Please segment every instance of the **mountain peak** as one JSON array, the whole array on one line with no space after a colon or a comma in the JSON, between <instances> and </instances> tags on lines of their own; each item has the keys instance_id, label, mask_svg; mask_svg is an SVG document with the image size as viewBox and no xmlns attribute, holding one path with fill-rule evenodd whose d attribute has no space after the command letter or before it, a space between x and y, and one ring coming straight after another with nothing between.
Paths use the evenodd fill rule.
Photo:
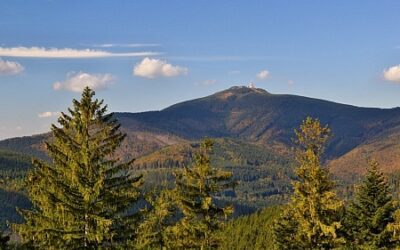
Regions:
<instances>
[{"instance_id":1,"label":"mountain peak","mask_svg":"<svg viewBox=\"0 0 400 250\"><path fill-rule=\"evenodd\" d=\"M225 99L232 96L236 96L237 97L250 95L254 94L259 95L271 95L270 93L263 89L259 88L257 88L253 85L248 85L250 86L234 86L222 91L216 93L213 95L217 97L220 99Z\"/></svg>"}]
</instances>

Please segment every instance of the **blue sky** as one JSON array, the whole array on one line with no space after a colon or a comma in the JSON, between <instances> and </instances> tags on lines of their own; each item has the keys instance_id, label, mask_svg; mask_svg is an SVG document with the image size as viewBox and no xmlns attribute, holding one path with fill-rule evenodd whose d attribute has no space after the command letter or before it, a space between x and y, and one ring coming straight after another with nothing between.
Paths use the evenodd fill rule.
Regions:
<instances>
[{"instance_id":1,"label":"blue sky","mask_svg":"<svg viewBox=\"0 0 400 250\"><path fill-rule=\"evenodd\" d=\"M246 85L250 82L273 93L284 93L301 95L361 106L378 107L400 107L400 34L398 27L400 20L400 1L283 1L169 1L165 0L121 1L55 1L3 0L0 5L0 138L28 135L48 131L51 123L56 121L57 112L66 110L73 98L79 97L79 91L86 82L90 83L100 98L104 98L111 111L124 111L133 112L162 109L174 103L207 95L237 85Z\"/></svg>"}]
</instances>

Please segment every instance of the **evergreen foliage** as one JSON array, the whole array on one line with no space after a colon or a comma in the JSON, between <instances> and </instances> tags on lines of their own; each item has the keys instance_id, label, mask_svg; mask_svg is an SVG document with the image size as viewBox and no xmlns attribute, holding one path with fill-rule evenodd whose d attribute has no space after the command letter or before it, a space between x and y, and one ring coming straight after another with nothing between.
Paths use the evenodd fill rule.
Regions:
<instances>
[{"instance_id":1,"label":"evergreen foliage","mask_svg":"<svg viewBox=\"0 0 400 250\"><path fill-rule=\"evenodd\" d=\"M284 212L275 224L274 229L275 241L279 249L290 249L290 246L295 246L301 249L330 249L343 242L342 238L338 237L337 232L341 225L339 218L339 214L343 207L342 202L336 198L334 181L330 180L329 172L321 167L321 157L326 143L330 136L330 129L326 126L321 126L319 120L308 117L302 123L299 130L294 130L297 137L295 141L298 146L298 150L296 156L298 166L295 171L298 178L294 183L294 193L292 197L291 203L287 209L291 210ZM292 240L288 240L286 244L279 240L296 232Z\"/></svg>"},{"instance_id":2,"label":"evergreen foliage","mask_svg":"<svg viewBox=\"0 0 400 250\"><path fill-rule=\"evenodd\" d=\"M134 227L138 213L126 213L139 198L140 194L138 187L141 183L141 176L133 176L128 169L133 161L122 163L113 158L113 154L126 136L118 130L120 126L112 114L106 114L107 106L97 99L93 99L95 93L88 87L84 89L80 101L73 99L73 109L68 109L70 115L62 113L58 121L62 127L52 125L53 141L46 144L49 155L52 159L52 164L37 159L33 160L34 167L27 176L27 190L33 205L33 210L20 210L27 223L15 225L15 229L30 248L49 249L98 249L104 247L114 247L134 236Z\"/></svg>"},{"instance_id":3,"label":"evergreen foliage","mask_svg":"<svg viewBox=\"0 0 400 250\"><path fill-rule=\"evenodd\" d=\"M163 189L156 198L152 196L147 199L151 206L150 210L146 211L144 217L144 221L139 225L138 230L138 236L135 247L137 249L163 249L167 246L168 238L167 229L173 225L176 220L174 217L176 209L175 206L171 190Z\"/></svg>"},{"instance_id":4,"label":"evergreen foliage","mask_svg":"<svg viewBox=\"0 0 400 250\"><path fill-rule=\"evenodd\" d=\"M370 161L368 171L363 181L358 188L354 199L347 210L344 222L346 237L349 245L356 246L361 249L369 247L376 248L387 247L394 246L395 243L391 237L392 236L388 227L389 224L393 225L394 219L394 213L396 209L395 204L390 193L389 186L384 176L378 169L378 163L375 161Z\"/></svg>"},{"instance_id":5,"label":"evergreen foliage","mask_svg":"<svg viewBox=\"0 0 400 250\"><path fill-rule=\"evenodd\" d=\"M223 219L233 213L233 207L229 206L224 207L217 205L215 198L216 195L228 188L233 187L234 183L231 179L232 173L220 170L211 166L209 153L210 154L214 143L209 139L205 139L201 144L200 149L200 153L196 155L195 162L193 167L185 167L183 170L176 173L176 180L175 197L177 205L183 216L174 226L169 229L169 236L171 240L169 248L200 249L209 249L218 247L221 243L221 237L217 233L223 226Z\"/></svg>"},{"instance_id":6,"label":"evergreen foliage","mask_svg":"<svg viewBox=\"0 0 400 250\"><path fill-rule=\"evenodd\" d=\"M239 217L229 222L221 232L222 237L223 239L219 248L222 250L243 249L260 250L270 250L274 249L272 244L273 240L272 230L271 229L273 221L278 217L282 209L277 206L273 206L264 208L250 215Z\"/></svg>"},{"instance_id":7,"label":"evergreen foliage","mask_svg":"<svg viewBox=\"0 0 400 250\"><path fill-rule=\"evenodd\" d=\"M3 250L8 249L9 247L8 243L10 239L10 235L8 233L0 231L0 249Z\"/></svg>"},{"instance_id":8,"label":"evergreen foliage","mask_svg":"<svg viewBox=\"0 0 400 250\"><path fill-rule=\"evenodd\" d=\"M272 233L273 233L273 240L277 249L292 250L303 249L299 245L298 241L295 240L299 226L298 222L295 218L295 212L293 208L289 206L287 206L280 215L280 217L275 221L274 221Z\"/></svg>"}]
</instances>

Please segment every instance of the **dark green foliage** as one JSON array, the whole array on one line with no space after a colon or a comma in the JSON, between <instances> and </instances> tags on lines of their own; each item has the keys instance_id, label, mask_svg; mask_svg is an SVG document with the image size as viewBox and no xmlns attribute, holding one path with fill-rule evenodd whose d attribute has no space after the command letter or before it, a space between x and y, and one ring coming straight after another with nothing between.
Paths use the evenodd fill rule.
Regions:
<instances>
[{"instance_id":1,"label":"dark green foliage","mask_svg":"<svg viewBox=\"0 0 400 250\"><path fill-rule=\"evenodd\" d=\"M289 206L287 206L280 215L274 222L272 226L271 230L273 234L273 241L277 249L290 250L302 249L302 248L295 239L299 226L297 221L295 217L295 213L294 209Z\"/></svg>"},{"instance_id":2,"label":"dark green foliage","mask_svg":"<svg viewBox=\"0 0 400 250\"><path fill-rule=\"evenodd\" d=\"M8 221L14 223L18 222L18 223L22 222L22 220L21 216L17 213L16 209L16 205L17 207L26 209L31 207L31 203L24 193L13 191L7 191L0 188L0 230L5 229L6 225L6 221Z\"/></svg>"},{"instance_id":3,"label":"dark green foliage","mask_svg":"<svg viewBox=\"0 0 400 250\"><path fill-rule=\"evenodd\" d=\"M393 215L396 209L395 205L390 192L389 186L384 176L378 169L378 164L374 161L370 161L368 171L361 184L357 189L354 199L349 206L346 212L346 216L344 220L344 230L348 244L352 246L377 248L393 246L394 242L392 242L391 235L386 226L394 221Z\"/></svg>"},{"instance_id":4,"label":"dark green foliage","mask_svg":"<svg viewBox=\"0 0 400 250\"><path fill-rule=\"evenodd\" d=\"M214 201L217 195L228 188L232 188L234 184L231 179L232 175L230 172L223 171L211 166L209 154L210 154L214 143L210 139L206 139L201 144L199 154L196 155L193 167L186 167L182 170L176 172L175 200L183 216L176 225L170 228L169 233L170 242L168 246L172 248L199 249L208 249L218 247L221 243L221 238L217 233L223 226L223 220L232 213L233 207L229 206L220 206Z\"/></svg>"},{"instance_id":5,"label":"dark green foliage","mask_svg":"<svg viewBox=\"0 0 400 250\"><path fill-rule=\"evenodd\" d=\"M10 241L10 234L0 230L0 250L4 250L9 248L8 242Z\"/></svg>"},{"instance_id":6,"label":"dark green foliage","mask_svg":"<svg viewBox=\"0 0 400 250\"><path fill-rule=\"evenodd\" d=\"M221 231L222 241L221 245L218 249L227 250L239 249L260 250L265 250L274 249L272 244L273 240L272 230L271 230L273 221L278 217L281 212L281 207L272 206L258 211L250 215L237 218L227 223L226 227Z\"/></svg>"},{"instance_id":7,"label":"dark green foliage","mask_svg":"<svg viewBox=\"0 0 400 250\"><path fill-rule=\"evenodd\" d=\"M15 207L28 208L31 206L29 201L23 192L23 181L29 168L31 167L31 160L28 156L13 152L10 151L0 150L0 230L5 228L6 221L13 222L22 222L21 218L17 212Z\"/></svg>"},{"instance_id":8,"label":"dark green foliage","mask_svg":"<svg viewBox=\"0 0 400 250\"><path fill-rule=\"evenodd\" d=\"M25 224L15 225L16 230L25 242L29 243L33 247L41 249L55 247L73 249L95 249L120 245L135 236L134 228L138 214L127 214L128 209L139 199L139 187L141 177L132 176L129 169L132 162L121 163L113 159L113 154L126 136L119 131L119 125L112 114L106 114L107 107L103 105L103 101L93 100L94 92L86 87L80 101L73 100L73 109L68 110L70 115L63 113L59 119L60 127L52 126L53 138L52 142L47 143L47 149L53 162L49 163L38 160L33 160L34 166L27 178L27 187L30 198L33 204L33 210L19 210L26 220Z\"/></svg>"}]
</instances>

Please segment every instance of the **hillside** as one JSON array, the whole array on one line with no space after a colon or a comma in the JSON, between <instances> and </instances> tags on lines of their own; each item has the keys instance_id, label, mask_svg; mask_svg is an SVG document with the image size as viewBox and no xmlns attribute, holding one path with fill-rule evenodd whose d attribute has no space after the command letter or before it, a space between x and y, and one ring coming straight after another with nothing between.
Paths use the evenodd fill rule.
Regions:
<instances>
[{"instance_id":1,"label":"hillside","mask_svg":"<svg viewBox=\"0 0 400 250\"><path fill-rule=\"evenodd\" d=\"M233 87L206 97L180 103L159 111L136 113L116 113L116 118L121 122L123 130L129 135L121 151L121 155L139 156L150 153L163 147L185 141L198 140L205 136L237 138L243 140L273 147L283 152L292 147L293 129L297 127L306 116L318 117L324 123L329 124L335 136L327 148L327 158L333 159L343 155L360 145L376 137L384 131L391 130L400 124L400 108L391 109L363 108L300 96L272 94L264 90L244 87ZM40 155L43 150L39 142L49 135L40 135L38 136L17 138L0 141L0 149L7 149L23 153Z\"/></svg>"},{"instance_id":2,"label":"hillside","mask_svg":"<svg viewBox=\"0 0 400 250\"><path fill-rule=\"evenodd\" d=\"M327 149L327 158L335 158L348 152L352 149L377 135L381 132L394 127L400 124L400 108L390 109L363 108L304 97L291 95L275 95L261 89L255 89L244 87L234 87L210 96L177 104L160 111L137 113L116 113L124 128L133 131L141 130L171 134L184 138L194 140L205 136L216 137L229 137L271 145L277 148L286 149L292 145L291 139L294 135L293 131L306 116L318 117L324 123L329 124L335 136Z\"/></svg>"},{"instance_id":3,"label":"hillside","mask_svg":"<svg viewBox=\"0 0 400 250\"><path fill-rule=\"evenodd\" d=\"M368 160L373 159L377 160L383 172L390 176L400 173L400 126L399 126L381 132L381 133L353 149L337 159L330 160L327 164L333 174L339 178L349 183L357 181L361 175L365 174Z\"/></svg>"}]
</instances>

